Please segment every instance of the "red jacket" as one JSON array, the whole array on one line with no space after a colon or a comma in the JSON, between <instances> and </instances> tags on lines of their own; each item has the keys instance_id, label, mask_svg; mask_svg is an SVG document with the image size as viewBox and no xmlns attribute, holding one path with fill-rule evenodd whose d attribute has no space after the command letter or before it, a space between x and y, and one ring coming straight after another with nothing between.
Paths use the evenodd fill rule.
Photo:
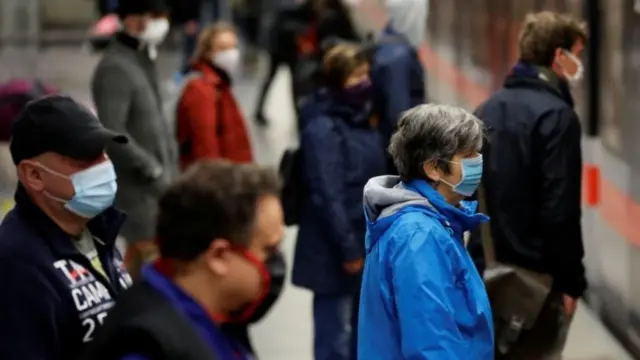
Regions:
<instances>
[{"instance_id":1,"label":"red jacket","mask_svg":"<svg viewBox=\"0 0 640 360\"><path fill-rule=\"evenodd\" d=\"M232 91L227 77L222 75L209 64L204 62L199 62L193 68L203 76L191 80L185 87L177 107L177 137L180 145L190 140L190 145L188 151L181 151L180 158L180 165L183 170L196 161L202 159L217 159L221 158L243 163L254 162L248 134L243 117Z\"/></svg>"}]
</instances>

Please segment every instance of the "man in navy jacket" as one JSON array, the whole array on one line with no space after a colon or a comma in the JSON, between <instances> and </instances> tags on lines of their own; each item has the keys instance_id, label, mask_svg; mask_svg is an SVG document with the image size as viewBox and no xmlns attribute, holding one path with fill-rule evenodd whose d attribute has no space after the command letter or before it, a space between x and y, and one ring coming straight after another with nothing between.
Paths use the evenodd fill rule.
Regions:
<instances>
[{"instance_id":1,"label":"man in navy jacket","mask_svg":"<svg viewBox=\"0 0 640 360\"><path fill-rule=\"evenodd\" d=\"M108 145L122 146L128 138L105 129L91 112L68 97L48 96L30 103L14 123L13 136L10 147L12 158L16 165L19 182L15 196L16 206L6 217L0 227L0 286L3 290L0 299L0 360L51 359L75 359L101 325L118 294L130 285L131 280L123 266L121 257L115 247L115 240L126 216L111 207L117 188L115 172L104 151Z\"/></svg>"}]
</instances>

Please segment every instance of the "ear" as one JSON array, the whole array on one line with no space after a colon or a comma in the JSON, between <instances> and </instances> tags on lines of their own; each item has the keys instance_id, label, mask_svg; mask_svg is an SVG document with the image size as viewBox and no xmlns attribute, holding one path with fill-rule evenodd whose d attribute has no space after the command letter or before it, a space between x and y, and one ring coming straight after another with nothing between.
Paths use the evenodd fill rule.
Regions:
<instances>
[{"instance_id":1,"label":"ear","mask_svg":"<svg viewBox=\"0 0 640 360\"><path fill-rule=\"evenodd\" d=\"M441 178L441 172L437 165L438 164L438 160L429 160L431 161L424 162L423 165L423 170L426 176L431 180L435 182L439 182Z\"/></svg>"},{"instance_id":2,"label":"ear","mask_svg":"<svg viewBox=\"0 0 640 360\"><path fill-rule=\"evenodd\" d=\"M206 258L206 262L210 268L216 275L221 276L226 275L229 271L230 266L229 262L232 249L229 242L225 240L219 239L214 239L211 243L204 255Z\"/></svg>"},{"instance_id":3,"label":"ear","mask_svg":"<svg viewBox=\"0 0 640 360\"><path fill-rule=\"evenodd\" d=\"M41 176L41 169L30 160L24 160L19 163L17 167L18 177L23 185L35 191L39 192L44 190L44 182Z\"/></svg>"}]
</instances>

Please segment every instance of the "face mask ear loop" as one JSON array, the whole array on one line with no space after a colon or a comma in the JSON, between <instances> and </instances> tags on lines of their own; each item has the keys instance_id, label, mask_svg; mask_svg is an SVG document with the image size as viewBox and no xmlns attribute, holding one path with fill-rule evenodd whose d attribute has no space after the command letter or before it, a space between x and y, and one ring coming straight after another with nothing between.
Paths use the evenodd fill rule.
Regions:
<instances>
[{"instance_id":1,"label":"face mask ear loop","mask_svg":"<svg viewBox=\"0 0 640 360\"><path fill-rule=\"evenodd\" d=\"M69 180L71 180L71 177L60 173L54 170L53 170L39 162L35 162L35 164L39 167L53 175Z\"/></svg>"},{"instance_id":2,"label":"face mask ear loop","mask_svg":"<svg viewBox=\"0 0 640 360\"><path fill-rule=\"evenodd\" d=\"M66 179L71 181L71 177L60 173L56 171L51 169L43 164L39 162L35 162L36 165L42 169L53 175ZM49 193L48 191L44 190L43 193L48 197L53 200L57 201L63 204L67 204L70 200L66 200L55 196Z\"/></svg>"},{"instance_id":3,"label":"face mask ear loop","mask_svg":"<svg viewBox=\"0 0 640 360\"><path fill-rule=\"evenodd\" d=\"M457 162L449 160L440 160L446 162L450 164L456 164L460 166L460 170L461 174L460 181L456 184L454 185L450 183L443 179L438 180L444 183L449 186L455 191L456 188L462 183L464 179L465 173L464 167L461 162Z\"/></svg>"}]
</instances>

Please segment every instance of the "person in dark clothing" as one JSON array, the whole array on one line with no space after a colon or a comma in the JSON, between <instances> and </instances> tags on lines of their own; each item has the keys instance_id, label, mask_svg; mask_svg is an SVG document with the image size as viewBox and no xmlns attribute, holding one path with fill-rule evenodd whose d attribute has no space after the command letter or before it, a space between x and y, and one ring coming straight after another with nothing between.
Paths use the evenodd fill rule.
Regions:
<instances>
[{"instance_id":1,"label":"person in dark clothing","mask_svg":"<svg viewBox=\"0 0 640 360\"><path fill-rule=\"evenodd\" d=\"M128 360L193 359L244 360L253 359L253 355L236 337L221 329L222 325L244 324L254 318L270 295L274 282L281 285L283 268L272 260L279 257L279 245L284 234L283 213L279 198L280 185L277 175L270 170L254 165L240 165L225 161L207 160L195 164L165 191L160 200L157 227L157 238L161 258L143 269L143 279L122 295L88 352L82 358L89 360Z\"/></svg>"},{"instance_id":2,"label":"person in dark clothing","mask_svg":"<svg viewBox=\"0 0 640 360\"><path fill-rule=\"evenodd\" d=\"M309 89L315 90L318 86L317 71L322 56L321 44L328 39L335 38L356 41L360 39L350 18L347 10L340 0L310 0L300 5L282 10L277 16L270 34L269 55L269 66L267 74L262 85L257 104L255 118L258 123L263 125L268 122L265 117L263 111L266 95L280 65L287 65L292 75L291 88L296 108L300 105L300 101L304 95L309 95Z\"/></svg>"},{"instance_id":3,"label":"person in dark clothing","mask_svg":"<svg viewBox=\"0 0 640 360\"><path fill-rule=\"evenodd\" d=\"M169 22L166 16L168 9L163 0L122 1L117 11L123 25L112 41L95 69L91 83L91 91L98 117L105 127L121 133L126 133L130 140L126 147L108 148L108 153L113 162L120 181L115 204L128 214L128 220L123 227L121 234L128 242L127 265L134 278L138 276L141 263L153 260L158 254L153 241L155 221L154 213L160 191L171 182L178 172L178 150L173 131L165 117L156 64L158 46L163 42L169 30Z\"/></svg>"},{"instance_id":4,"label":"person in dark clothing","mask_svg":"<svg viewBox=\"0 0 640 360\"><path fill-rule=\"evenodd\" d=\"M553 278L553 291L565 312L561 316L567 325L587 285L583 263L584 250L581 229L581 184L582 170L581 147L581 129L569 85L582 79L583 65L579 59L587 40L585 24L569 15L563 15L551 12L541 12L527 16L520 38L520 59L506 79L504 86L479 107L476 114L487 125L489 140L484 152L484 182L486 201L497 261L516 265L539 273L550 274ZM560 354L566 339L566 332L552 350Z\"/></svg>"},{"instance_id":5,"label":"person in dark clothing","mask_svg":"<svg viewBox=\"0 0 640 360\"><path fill-rule=\"evenodd\" d=\"M19 182L15 197L16 207L7 214L0 226L0 269L4 275L0 280L3 291L0 301L0 359L7 360L40 359L44 360L75 359L94 335L121 292L131 285L131 278L124 268L121 256L115 246L115 240L127 216L112 207L117 187L115 171L104 150L111 143L121 146L128 138L104 128L90 110L67 97L53 95L30 102L14 123L10 152L17 169Z\"/></svg>"},{"instance_id":6,"label":"person in dark clothing","mask_svg":"<svg viewBox=\"0 0 640 360\"><path fill-rule=\"evenodd\" d=\"M354 303L359 292L364 253L365 219L362 209L362 191L368 179L385 173L385 161L379 133L371 126L370 119L371 96L367 57L354 44L340 44L329 50L323 61L323 71L326 87L312 96L301 111L301 120L305 123L301 136L302 171L307 190L301 212L292 279L294 284L309 289L314 293L313 306L315 335L314 352L316 360L356 359L357 307Z\"/></svg>"},{"instance_id":7,"label":"person in dark clothing","mask_svg":"<svg viewBox=\"0 0 640 360\"><path fill-rule=\"evenodd\" d=\"M182 27L183 37L183 59L179 74L187 70L190 64L190 60L192 55L196 49L198 33L206 26L213 23L221 21L226 22L231 22L229 0L170 0L169 3L171 10L173 24Z\"/></svg>"},{"instance_id":8,"label":"person in dark clothing","mask_svg":"<svg viewBox=\"0 0 640 360\"><path fill-rule=\"evenodd\" d=\"M396 125L401 113L427 101L425 85L425 73L417 52L418 47L422 45L425 32L425 24L428 2L423 0L387 0L387 8L390 18L389 22L383 31L374 49L371 71L371 79L373 84L375 111L378 117L379 129L383 137L383 148L387 149L392 134L396 129ZM394 164L390 156L387 157L388 174L397 174Z\"/></svg>"}]
</instances>

